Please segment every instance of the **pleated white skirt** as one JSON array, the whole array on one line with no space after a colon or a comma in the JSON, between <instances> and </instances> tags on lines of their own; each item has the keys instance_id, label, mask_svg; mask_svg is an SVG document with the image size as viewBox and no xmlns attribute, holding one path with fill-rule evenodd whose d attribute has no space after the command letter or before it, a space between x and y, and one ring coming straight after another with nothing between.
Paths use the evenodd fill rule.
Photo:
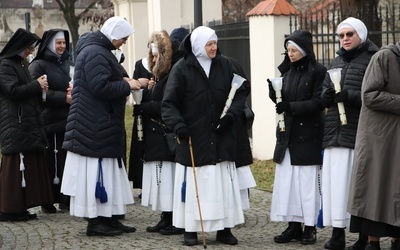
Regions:
<instances>
[{"instance_id":1,"label":"pleated white skirt","mask_svg":"<svg viewBox=\"0 0 400 250\"><path fill-rule=\"evenodd\" d=\"M130 186L125 167L119 167L117 159L111 158L102 158L103 184L107 193L108 202L100 203L100 200L95 197L96 184L98 180L98 175L99 167L98 158L86 157L71 152L67 152L63 178L62 182L61 191L64 194L70 196L70 214L74 216L81 217L94 218L99 216L108 217L115 215L125 214L127 204L133 204L134 202L132 190Z\"/></svg>"},{"instance_id":2,"label":"pleated white skirt","mask_svg":"<svg viewBox=\"0 0 400 250\"><path fill-rule=\"evenodd\" d=\"M250 209L249 194L249 188L252 188L256 186L256 183L253 175L251 171L250 166L243 166L238 168L237 167L237 171L239 186L240 191L242 206L242 210L246 210Z\"/></svg>"},{"instance_id":3,"label":"pleated white skirt","mask_svg":"<svg viewBox=\"0 0 400 250\"><path fill-rule=\"evenodd\" d=\"M289 152L287 149L282 164L276 164L276 168L274 182L271 207L271 221L292 222L301 222L308 226L316 226L318 213L320 205L320 197L318 183L319 165L299 166L291 165L290 156Z\"/></svg>"},{"instance_id":4,"label":"pleated white skirt","mask_svg":"<svg viewBox=\"0 0 400 250\"><path fill-rule=\"evenodd\" d=\"M143 168L142 191L142 197L141 204L144 206L151 206L153 211L169 211L169 212L173 210L173 196L174 188L175 166L175 162L162 161L144 162Z\"/></svg>"},{"instance_id":5,"label":"pleated white skirt","mask_svg":"<svg viewBox=\"0 0 400 250\"><path fill-rule=\"evenodd\" d=\"M224 229L225 228L232 228L236 225L244 223L244 218L241 201L237 172L234 162L223 162L216 165L208 165L195 168L197 182L199 203L205 232L210 232ZM173 225L179 228L183 228L188 232L196 232L201 231L200 216L196 194L192 167L186 167L186 179L185 176L185 167L177 162L176 168L174 195ZM185 202L182 202L182 182L186 180Z\"/></svg>"},{"instance_id":6,"label":"pleated white skirt","mask_svg":"<svg viewBox=\"0 0 400 250\"><path fill-rule=\"evenodd\" d=\"M324 155L322 171L322 182L323 216L323 222L324 226L330 226L342 228L349 226L350 220L350 215L347 211L348 198L354 157L354 149L340 147L332 147L324 150Z\"/></svg>"}]
</instances>

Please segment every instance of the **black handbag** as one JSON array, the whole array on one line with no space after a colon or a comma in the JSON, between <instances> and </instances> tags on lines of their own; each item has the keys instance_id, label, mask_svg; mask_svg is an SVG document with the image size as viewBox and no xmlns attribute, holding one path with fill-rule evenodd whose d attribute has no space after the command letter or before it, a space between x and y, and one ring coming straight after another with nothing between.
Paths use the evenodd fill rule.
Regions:
<instances>
[{"instance_id":1,"label":"black handbag","mask_svg":"<svg viewBox=\"0 0 400 250\"><path fill-rule=\"evenodd\" d=\"M254 121L255 115L251 108L250 107L247 103L247 101L245 104L244 113L246 120L246 127L247 129L251 129Z\"/></svg>"}]
</instances>

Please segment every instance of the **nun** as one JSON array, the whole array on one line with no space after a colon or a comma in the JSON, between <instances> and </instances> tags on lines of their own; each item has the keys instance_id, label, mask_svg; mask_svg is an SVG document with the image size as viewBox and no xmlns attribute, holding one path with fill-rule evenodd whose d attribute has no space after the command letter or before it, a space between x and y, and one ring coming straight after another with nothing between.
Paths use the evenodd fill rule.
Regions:
<instances>
[{"instance_id":1,"label":"nun","mask_svg":"<svg viewBox=\"0 0 400 250\"><path fill-rule=\"evenodd\" d=\"M61 191L65 195L70 196L70 215L88 218L87 235L113 236L137 231L134 227L124 225L115 217L126 214L126 205L134 203L133 195L129 183L123 159L126 149L124 120L126 99L131 90L140 89L139 81L124 76L125 71L112 51L120 48L134 32L134 28L122 17L115 16L107 20L99 31L84 33L78 41L71 106L68 115L63 146L67 153Z\"/></svg>"},{"instance_id":2,"label":"nun","mask_svg":"<svg viewBox=\"0 0 400 250\"><path fill-rule=\"evenodd\" d=\"M237 151L236 137L233 125L236 120L240 118L244 107L246 92L243 86L237 90L227 114L220 118L230 91L235 69L230 60L220 54L217 45L218 38L214 30L201 25L183 39L180 48L185 51L185 56L176 63L172 69L166 85L161 111L163 121L171 131L176 134L180 142L177 146L175 159L176 165L173 205L173 226L184 229L184 242L188 247L198 244L197 232L217 232L216 239L223 244L236 245L238 241L231 231L235 226L244 222L237 172L235 162ZM203 245L205 241L203 236Z\"/></svg>"},{"instance_id":3,"label":"nun","mask_svg":"<svg viewBox=\"0 0 400 250\"><path fill-rule=\"evenodd\" d=\"M49 87L46 98L41 101L41 112L40 116L42 124L44 128L49 145L46 151L46 155L53 194L54 203L58 203L60 208L68 209L69 205L69 197L60 193L61 183L66 155L66 150L62 148L67 118L72 97L71 93L72 89L72 81L70 71L72 65L69 59L69 34L67 30L53 29L44 32L37 54L29 66L29 70L32 78L36 78L42 75L46 74ZM47 213L56 213L57 209L53 204L47 204L42 207L42 212Z\"/></svg>"},{"instance_id":4,"label":"nun","mask_svg":"<svg viewBox=\"0 0 400 250\"><path fill-rule=\"evenodd\" d=\"M30 213L28 208L49 204L53 204L49 175L45 159L46 138L40 122L39 103L42 91L46 92L48 88L48 83L45 76L39 75L35 78L31 77L28 70L28 56L33 52L41 40L38 36L20 27L13 35L0 53L0 104L0 139L2 158L0 168L0 221L25 221L37 218L36 214Z\"/></svg>"}]
</instances>

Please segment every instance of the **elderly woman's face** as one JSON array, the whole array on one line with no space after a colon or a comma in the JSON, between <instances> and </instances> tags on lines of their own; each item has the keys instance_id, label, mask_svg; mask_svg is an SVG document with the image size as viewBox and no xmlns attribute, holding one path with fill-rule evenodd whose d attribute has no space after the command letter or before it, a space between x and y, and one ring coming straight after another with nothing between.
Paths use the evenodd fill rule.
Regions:
<instances>
[{"instance_id":1,"label":"elderly woman's face","mask_svg":"<svg viewBox=\"0 0 400 250\"><path fill-rule=\"evenodd\" d=\"M300 60L302 57L303 59L303 54L294 46L290 44L287 46L287 50L288 56L291 62L294 62Z\"/></svg>"},{"instance_id":2,"label":"elderly woman's face","mask_svg":"<svg viewBox=\"0 0 400 250\"><path fill-rule=\"evenodd\" d=\"M35 51L35 47L36 46L32 45L30 46L24 50L23 57L24 58L26 58Z\"/></svg>"},{"instance_id":3,"label":"elderly woman's face","mask_svg":"<svg viewBox=\"0 0 400 250\"><path fill-rule=\"evenodd\" d=\"M115 39L113 40L112 41L113 44L116 49L118 49L124 44L125 44L128 38L129 37L126 37L116 40Z\"/></svg>"},{"instance_id":4,"label":"elderly woman's face","mask_svg":"<svg viewBox=\"0 0 400 250\"><path fill-rule=\"evenodd\" d=\"M207 54L210 59L215 58L217 51L217 42L215 40L211 40L206 43L205 48Z\"/></svg>"},{"instance_id":5,"label":"elderly woman's face","mask_svg":"<svg viewBox=\"0 0 400 250\"><path fill-rule=\"evenodd\" d=\"M341 46L347 51L348 51L357 47L361 44L361 39L358 35L358 34L354 29L350 28L342 28L337 34L340 40Z\"/></svg>"}]
</instances>

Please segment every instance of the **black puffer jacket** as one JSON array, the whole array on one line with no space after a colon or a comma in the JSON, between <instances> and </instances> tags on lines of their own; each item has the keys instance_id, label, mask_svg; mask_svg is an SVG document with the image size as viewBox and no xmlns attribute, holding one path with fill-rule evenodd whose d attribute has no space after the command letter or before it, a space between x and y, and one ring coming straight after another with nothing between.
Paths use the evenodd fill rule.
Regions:
<instances>
[{"instance_id":1,"label":"black puffer jacket","mask_svg":"<svg viewBox=\"0 0 400 250\"><path fill-rule=\"evenodd\" d=\"M0 141L2 154L9 154L21 152L25 152L43 149L46 147L46 142L45 135L40 123L38 107L38 97L41 93L41 87L37 80L32 80L29 73L27 65L20 56L17 55L12 57L0 59Z\"/></svg>"},{"instance_id":2,"label":"black puffer jacket","mask_svg":"<svg viewBox=\"0 0 400 250\"><path fill-rule=\"evenodd\" d=\"M330 104L324 119L324 129L323 148L332 147L339 147L354 148L355 144L356 134L358 126L359 115L361 107L361 87L365 71L371 58L379 49L375 44L368 40L367 40L354 50L350 51L345 51L342 47L337 53L339 56L332 61L330 68L342 68L341 75L341 90L348 92L348 101L344 102L347 121L347 125L341 125L337 104L329 100ZM322 98L324 98L325 91L329 88L334 88L333 84L328 73L326 75L323 86Z\"/></svg>"},{"instance_id":3,"label":"black puffer jacket","mask_svg":"<svg viewBox=\"0 0 400 250\"><path fill-rule=\"evenodd\" d=\"M81 36L77 45L77 50L78 54L75 67L74 82L74 88L72 94L72 101L67 122L65 137L63 148L69 151L85 156L100 158L120 158L124 156L125 146L125 133L124 118L126 98L130 93L130 88L128 83L123 80L123 76L124 70L110 50L116 50L113 45L103 33L96 31L97 32L86 33Z\"/></svg>"},{"instance_id":4,"label":"black puffer jacket","mask_svg":"<svg viewBox=\"0 0 400 250\"><path fill-rule=\"evenodd\" d=\"M143 98L141 106L143 110L144 126L144 150L143 161L174 161L175 155L169 152L166 139L167 128L163 124L161 118L161 109L162 101L170 70L172 65L176 63L183 55L183 52L178 50L179 46L179 43L172 43L167 33L163 31L161 32L154 32L150 39L151 42L156 44L158 49L158 57L156 63L149 63L150 68L154 74L156 79L160 77L156 84L152 88L150 92ZM148 61L153 62L154 57L150 48L148 52Z\"/></svg>"},{"instance_id":5,"label":"black puffer jacket","mask_svg":"<svg viewBox=\"0 0 400 250\"><path fill-rule=\"evenodd\" d=\"M209 77L207 77L203 69L192 52L190 39L191 35L187 35L183 41L180 48L186 52L185 57L178 61L171 70L165 91L161 110L163 120L171 130L175 132L182 127L186 126L192 139L194 158L196 166L211 165L224 161L235 161L236 157L236 137L232 126L224 133L218 133L216 129L231 87L231 83L233 78L234 68L231 62L226 58L219 54L212 60ZM243 86L237 92L227 115L236 120L242 113L246 96ZM175 161L183 165L191 166L191 159L189 148L188 141L181 141L177 148Z\"/></svg>"},{"instance_id":6,"label":"black puffer jacket","mask_svg":"<svg viewBox=\"0 0 400 250\"><path fill-rule=\"evenodd\" d=\"M282 64L278 67L283 75L282 99L285 102L289 102L291 111L284 113L285 125L285 132L280 132L278 126L276 132L277 140L273 158L274 162L279 163L283 161L287 147L288 148L292 165L315 165L322 164L322 156L321 152L322 148L323 124L323 108L320 97L323 82L326 72L326 68L316 61L312 47L312 38L310 32L298 30L292 33L285 41L285 50L287 41L292 40L301 47L308 55L291 64L287 54ZM275 102L275 92L271 90L270 95L271 100Z\"/></svg>"},{"instance_id":7,"label":"black puffer jacket","mask_svg":"<svg viewBox=\"0 0 400 250\"><path fill-rule=\"evenodd\" d=\"M48 79L49 87L46 98L46 102L41 103L42 108L41 113L41 120L46 132L47 133L64 132L69 109L70 105L66 103L66 91L69 86L69 83L71 79L69 73L71 64L69 63L68 58L63 57L59 57L54 54L50 50L46 49L41 58L35 60L30 64L29 69L31 75L34 80L46 73Z\"/></svg>"}]
</instances>

